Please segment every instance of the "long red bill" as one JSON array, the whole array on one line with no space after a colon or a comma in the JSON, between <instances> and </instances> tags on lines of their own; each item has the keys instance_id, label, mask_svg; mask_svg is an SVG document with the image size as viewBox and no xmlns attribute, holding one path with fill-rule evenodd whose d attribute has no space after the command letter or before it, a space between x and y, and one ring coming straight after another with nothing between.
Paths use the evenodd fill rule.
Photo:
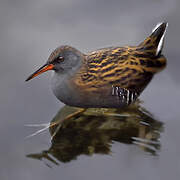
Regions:
<instances>
[{"instance_id":1,"label":"long red bill","mask_svg":"<svg viewBox=\"0 0 180 180\"><path fill-rule=\"evenodd\" d=\"M36 71L25 80L26 81L28 81L37 76L49 70L51 70L55 67L54 66L53 64L46 64L44 65Z\"/></svg>"}]
</instances>

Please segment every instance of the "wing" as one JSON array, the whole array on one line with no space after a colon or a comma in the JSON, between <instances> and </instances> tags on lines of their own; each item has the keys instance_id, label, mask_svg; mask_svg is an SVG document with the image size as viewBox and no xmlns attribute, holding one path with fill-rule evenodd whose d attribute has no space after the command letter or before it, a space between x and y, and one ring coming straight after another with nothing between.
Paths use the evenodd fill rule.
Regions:
<instances>
[{"instance_id":1,"label":"wing","mask_svg":"<svg viewBox=\"0 0 180 180\"><path fill-rule=\"evenodd\" d=\"M109 47L111 48L106 48L91 52L87 54L85 61L85 65L82 67L81 72L83 72L81 75L80 79L82 80L82 84L91 86L95 87L99 87L109 84L109 78L107 77L113 77L114 74L116 74L122 70L119 69L123 69L124 65L124 64L127 60L128 52L127 53L127 48L119 48Z\"/></svg>"},{"instance_id":2,"label":"wing","mask_svg":"<svg viewBox=\"0 0 180 180\"><path fill-rule=\"evenodd\" d=\"M134 55L136 51L136 47L125 47L114 47L102 49L93 52L87 53L84 64L75 79L77 85L86 91L97 91L102 92L102 89L111 90L113 86L117 86L128 90L137 92L138 93L142 92L142 91L152 78L152 73L145 72L139 61L137 57Z\"/></svg>"}]
</instances>

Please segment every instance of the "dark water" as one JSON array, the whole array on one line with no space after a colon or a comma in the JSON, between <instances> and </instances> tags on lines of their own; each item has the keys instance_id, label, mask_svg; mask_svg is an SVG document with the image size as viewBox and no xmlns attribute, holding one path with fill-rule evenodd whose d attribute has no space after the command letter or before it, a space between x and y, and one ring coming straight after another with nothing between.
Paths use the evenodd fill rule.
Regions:
<instances>
[{"instance_id":1,"label":"dark water","mask_svg":"<svg viewBox=\"0 0 180 180\"><path fill-rule=\"evenodd\" d=\"M0 70L0 112L1 116L0 127L0 180L6 180L17 179L21 180L44 179L80 179L145 179L149 180L154 179L175 180L180 178L180 143L179 139L180 113L179 103L180 97L179 69L180 65L179 56L179 34L180 30L179 19L180 15L179 11L180 5L179 0L137 1L119 1L115 0L109 1L101 0L97 1L79 0L75 1L71 0L67 1L63 0L44 1L40 0L34 1L23 1L19 0L9 1L1 0L0 5L0 57L1 61ZM55 127L31 138L25 138L40 128L26 127L25 124L37 124L57 121L74 110L57 101L50 89L50 75L44 75L28 83L24 82L28 75L45 62L52 50L58 46L64 44L72 45L85 52L98 48L114 45L136 44L142 41L148 34L156 23L164 20L168 21L169 25L163 53L168 58L168 64L166 69L155 77L140 97L144 102L128 109L108 112L110 116L104 116L100 110L95 112L87 112L63 123L56 137L51 141L51 135L55 131Z\"/></svg>"}]
</instances>

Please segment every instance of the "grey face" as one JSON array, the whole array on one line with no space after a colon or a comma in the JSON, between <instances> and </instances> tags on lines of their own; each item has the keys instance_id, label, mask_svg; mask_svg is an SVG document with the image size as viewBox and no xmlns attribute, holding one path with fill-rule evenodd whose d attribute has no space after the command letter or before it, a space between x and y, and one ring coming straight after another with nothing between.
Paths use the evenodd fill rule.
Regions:
<instances>
[{"instance_id":1,"label":"grey face","mask_svg":"<svg viewBox=\"0 0 180 180\"><path fill-rule=\"evenodd\" d=\"M83 55L83 54L74 48L73 48L69 46L61 46L53 51L50 56L47 63L53 64L55 72L60 73L66 73L72 71L73 71L79 67L82 61Z\"/></svg>"},{"instance_id":2,"label":"grey face","mask_svg":"<svg viewBox=\"0 0 180 180\"><path fill-rule=\"evenodd\" d=\"M73 75L74 71L75 73L81 65L83 61L84 55L79 51L72 47L68 46L61 46L53 51L50 56L46 64L41 67L27 78L26 81L28 81L37 76L49 70L53 70L57 73L72 75Z\"/></svg>"}]
</instances>

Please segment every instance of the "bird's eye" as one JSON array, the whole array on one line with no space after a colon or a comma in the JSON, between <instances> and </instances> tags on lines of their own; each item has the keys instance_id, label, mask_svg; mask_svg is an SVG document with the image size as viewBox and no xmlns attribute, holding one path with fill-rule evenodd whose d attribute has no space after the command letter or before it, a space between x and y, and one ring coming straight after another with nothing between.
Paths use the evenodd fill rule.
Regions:
<instances>
[{"instance_id":1,"label":"bird's eye","mask_svg":"<svg viewBox=\"0 0 180 180\"><path fill-rule=\"evenodd\" d=\"M61 56L59 56L58 58L57 56L56 62L60 63L61 62L65 59Z\"/></svg>"}]
</instances>

